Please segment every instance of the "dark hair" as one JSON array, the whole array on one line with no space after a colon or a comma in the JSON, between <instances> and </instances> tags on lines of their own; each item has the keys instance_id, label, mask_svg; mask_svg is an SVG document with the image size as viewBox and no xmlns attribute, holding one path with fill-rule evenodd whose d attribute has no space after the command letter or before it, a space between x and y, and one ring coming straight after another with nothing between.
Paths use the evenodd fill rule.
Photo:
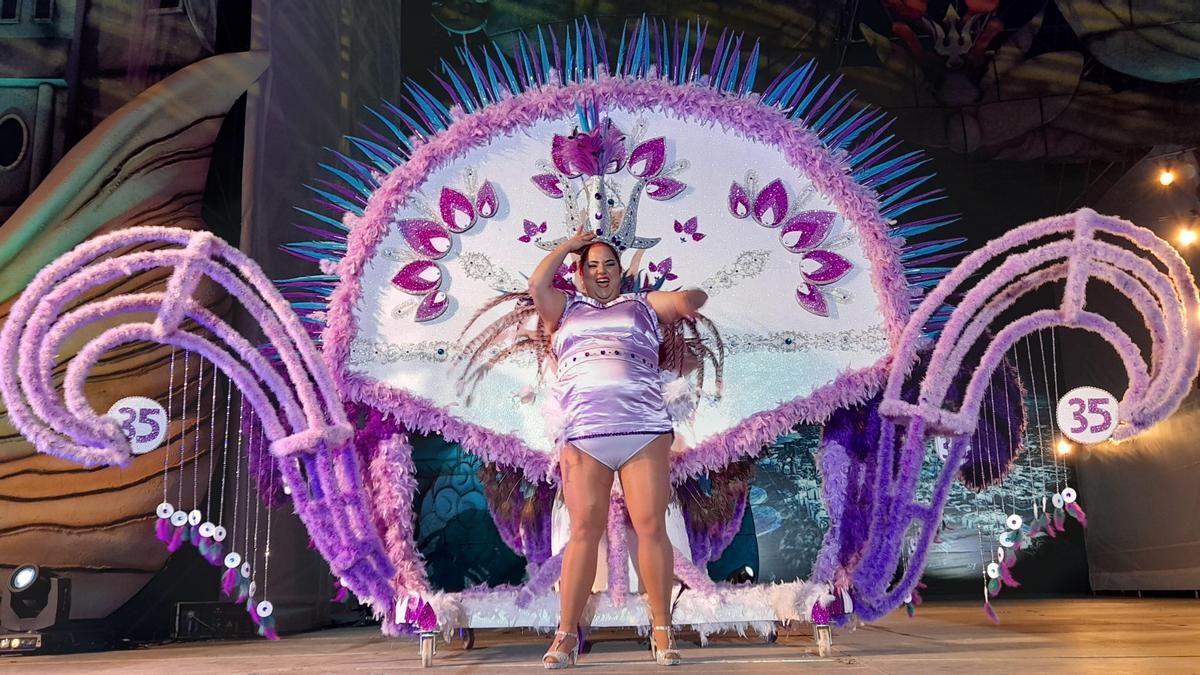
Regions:
<instances>
[{"instance_id":1,"label":"dark hair","mask_svg":"<svg viewBox=\"0 0 1200 675\"><path fill-rule=\"evenodd\" d=\"M579 250L579 268L581 271L588 259L588 255L591 249L596 246L604 246L610 249L618 264L618 269L622 268L620 254L612 244L604 241L593 241Z\"/></svg>"}]
</instances>

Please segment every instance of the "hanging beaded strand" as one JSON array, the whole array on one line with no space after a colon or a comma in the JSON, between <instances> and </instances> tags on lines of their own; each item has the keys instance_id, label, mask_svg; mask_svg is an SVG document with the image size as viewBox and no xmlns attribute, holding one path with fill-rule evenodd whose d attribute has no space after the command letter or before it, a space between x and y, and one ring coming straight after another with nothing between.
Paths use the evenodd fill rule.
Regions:
<instances>
[{"instance_id":1,"label":"hanging beaded strand","mask_svg":"<svg viewBox=\"0 0 1200 675\"><path fill-rule=\"evenodd\" d=\"M192 494L192 502L193 508L188 514L188 529L185 533L186 539L193 545L199 547L200 541L199 527L203 519L203 514L199 508L198 484L199 478L199 467L201 447L201 427L203 396L204 372L204 357L198 356L199 361L196 388L196 405L195 418L193 426L193 447L191 460L193 469Z\"/></svg>"},{"instance_id":2,"label":"hanging beaded strand","mask_svg":"<svg viewBox=\"0 0 1200 675\"><path fill-rule=\"evenodd\" d=\"M159 540L167 543L171 540L170 521L176 507L168 501L168 489L170 458L170 445L171 439L169 434L171 418L173 414L173 402L176 347L172 346L170 358L167 412L167 418L164 422L168 430L167 439L167 447L163 449L163 455L164 463L162 481L162 500L156 510L157 517L155 527L156 535Z\"/></svg>"},{"instance_id":3,"label":"hanging beaded strand","mask_svg":"<svg viewBox=\"0 0 1200 675\"><path fill-rule=\"evenodd\" d=\"M212 370L211 385L211 396L208 421L209 435L207 450L208 466L206 471L205 506L203 513L203 521L199 526L199 542L198 547L202 556L212 564L217 564L213 557L214 539L216 524L213 520L212 504L214 488L214 482L213 472L217 465L215 454L216 438L215 434L216 424L217 387L218 379L222 374L214 363ZM218 552L217 559L220 557Z\"/></svg>"},{"instance_id":4,"label":"hanging beaded strand","mask_svg":"<svg viewBox=\"0 0 1200 675\"><path fill-rule=\"evenodd\" d=\"M278 636L275 626L275 621L273 617L273 604L267 599L270 563L272 511L269 507L264 507L266 511L266 522L265 547L263 561L263 575L262 594L263 600L255 606L254 612L260 623L260 633L269 640L277 640ZM273 494L275 473L273 465L270 474L268 494ZM268 456L265 461L272 461Z\"/></svg>"},{"instance_id":5,"label":"hanging beaded strand","mask_svg":"<svg viewBox=\"0 0 1200 675\"><path fill-rule=\"evenodd\" d=\"M179 449L179 457L177 469L177 497L174 511L171 516L170 523L175 528L167 547L170 552L175 552L182 546L188 521L188 514L182 510L183 496L184 459L188 437L187 421L187 397L190 369L190 350L184 349L183 381L181 387L181 403Z\"/></svg>"},{"instance_id":6,"label":"hanging beaded strand","mask_svg":"<svg viewBox=\"0 0 1200 675\"><path fill-rule=\"evenodd\" d=\"M232 497L232 526L228 533L231 543L231 549L236 549L237 538L240 534L238 527L238 515L240 502L241 480L241 463L244 438L244 426L242 422L245 416L246 404L242 395L239 390L239 414L238 435L236 447L235 470L235 484ZM226 570L222 578L222 590L229 598L235 598L235 589L239 587L242 558L241 554L235 550L231 550L224 558L224 563Z\"/></svg>"}]
</instances>

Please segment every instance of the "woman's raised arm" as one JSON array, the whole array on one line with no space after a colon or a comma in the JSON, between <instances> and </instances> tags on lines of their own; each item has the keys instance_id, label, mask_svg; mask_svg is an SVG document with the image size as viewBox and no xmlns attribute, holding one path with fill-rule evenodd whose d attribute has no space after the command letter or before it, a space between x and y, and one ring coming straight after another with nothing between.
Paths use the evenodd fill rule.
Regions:
<instances>
[{"instance_id":1,"label":"woman's raised arm","mask_svg":"<svg viewBox=\"0 0 1200 675\"><path fill-rule=\"evenodd\" d=\"M581 224L573 236L563 241L545 256L538 265L529 279L528 289L537 312L549 331L554 332L565 307L567 297L553 286L555 275L569 253L576 251L592 242L595 236L593 231L585 231Z\"/></svg>"},{"instance_id":2,"label":"woman's raised arm","mask_svg":"<svg viewBox=\"0 0 1200 675\"><path fill-rule=\"evenodd\" d=\"M704 291L697 288L691 288L678 291L652 291L647 294L647 300L661 321L665 323L672 323L682 318L687 318L695 315L706 302L708 297Z\"/></svg>"}]
</instances>

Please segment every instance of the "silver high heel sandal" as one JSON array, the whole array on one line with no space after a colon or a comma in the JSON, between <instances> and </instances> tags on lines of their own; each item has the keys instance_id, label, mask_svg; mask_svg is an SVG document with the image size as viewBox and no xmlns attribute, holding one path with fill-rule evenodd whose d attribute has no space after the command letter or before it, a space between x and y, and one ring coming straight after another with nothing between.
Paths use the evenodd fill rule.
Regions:
<instances>
[{"instance_id":1,"label":"silver high heel sandal","mask_svg":"<svg viewBox=\"0 0 1200 675\"><path fill-rule=\"evenodd\" d=\"M564 669L575 665L578 657L579 645L579 638L576 633L561 631L556 631L555 636L555 642L551 646L558 642L559 638L571 637L574 638L574 645L571 650L567 652L559 651L547 651L543 658L543 665L545 669Z\"/></svg>"},{"instance_id":2,"label":"silver high heel sandal","mask_svg":"<svg viewBox=\"0 0 1200 675\"><path fill-rule=\"evenodd\" d=\"M650 638L650 647L655 660L658 665L669 666L679 665L681 662L681 658L676 646L673 631L671 626L653 626ZM664 631L667 635L667 649L658 649L654 636L654 631Z\"/></svg>"}]
</instances>

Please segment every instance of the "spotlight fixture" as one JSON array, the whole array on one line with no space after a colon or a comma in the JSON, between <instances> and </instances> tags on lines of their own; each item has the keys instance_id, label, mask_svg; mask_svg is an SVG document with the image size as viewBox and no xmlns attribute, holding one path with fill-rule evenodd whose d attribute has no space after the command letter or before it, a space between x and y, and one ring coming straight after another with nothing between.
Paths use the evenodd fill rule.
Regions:
<instances>
[{"instance_id":1,"label":"spotlight fixture","mask_svg":"<svg viewBox=\"0 0 1200 675\"><path fill-rule=\"evenodd\" d=\"M1064 440L1059 440L1056 445L1056 450L1058 454L1063 456L1067 455L1071 452L1072 448L1071 444Z\"/></svg>"},{"instance_id":2,"label":"spotlight fixture","mask_svg":"<svg viewBox=\"0 0 1200 675\"><path fill-rule=\"evenodd\" d=\"M1189 246L1197 241L1200 237L1194 229L1190 227L1186 227L1181 229L1177 236L1177 240L1181 246Z\"/></svg>"},{"instance_id":3,"label":"spotlight fixture","mask_svg":"<svg viewBox=\"0 0 1200 675\"><path fill-rule=\"evenodd\" d=\"M1175 181L1176 175L1173 169L1169 167L1161 169L1158 176L1158 182L1164 187L1172 185Z\"/></svg>"},{"instance_id":4,"label":"spotlight fixture","mask_svg":"<svg viewBox=\"0 0 1200 675\"><path fill-rule=\"evenodd\" d=\"M68 619L70 600L70 581L31 564L18 566L9 577L5 595L0 605L0 630L26 632L42 631Z\"/></svg>"},{"instance_id":5,"label":"spotlight fixture","mask_svg":"<svg viewBox=\"0 0 1200 675\"><path fill-rule=\"evenodd\" d=\"M33 565L25 565L15 569L10 578L9 586L11 591L18 593L26 590L39 580L39 570L37 566Z\"/></svg>"}]
</instances>

